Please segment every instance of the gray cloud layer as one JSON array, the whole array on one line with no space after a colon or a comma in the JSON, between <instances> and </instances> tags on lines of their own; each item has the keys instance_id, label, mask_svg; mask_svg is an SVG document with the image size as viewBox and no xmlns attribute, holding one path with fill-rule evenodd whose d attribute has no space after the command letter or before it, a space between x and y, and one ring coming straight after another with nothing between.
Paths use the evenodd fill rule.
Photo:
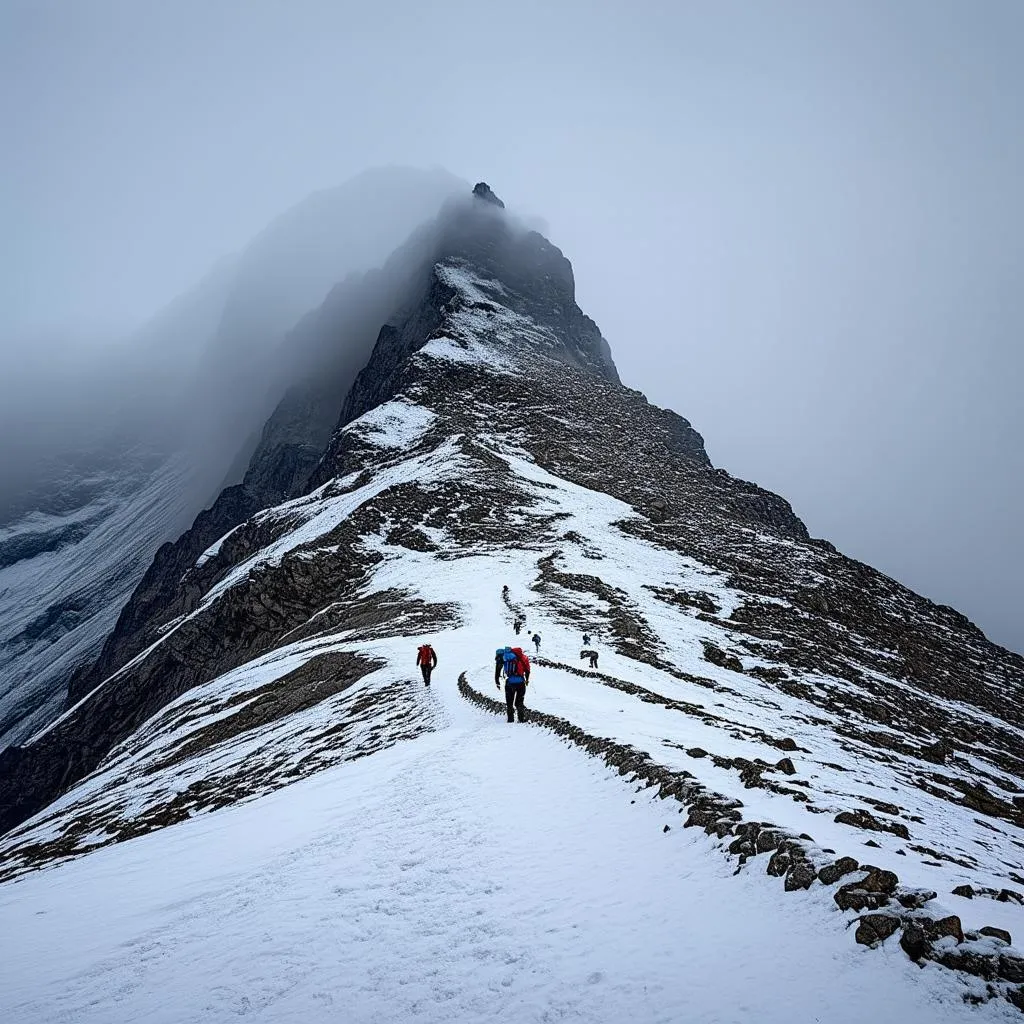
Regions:
<instances>
[{"instance_id":1,"label":"gray cloud layer","mask_svg":"<svg viewBox=\"0 0 1024 1024\"><path fill-rule=\"evenodd\" d=\"M968 612L996 639L1023 650L1024 478L1021 351L1024 146L1019 125L1024 8L1013 0L837 4L523 2L265 3L69 3L7 3L0 14L0 114L5 151L0 198L5 245L0 256L0 340L4 369L26 362L25 339L92 337L135 327L300 198L378 163L444 165L463 177L488 179L513 208L542 216L576 267L580 301L609 337L624 380L694 420L717 463L787 495L814 531L933 597Z\"/></svg>"}]
</instances>

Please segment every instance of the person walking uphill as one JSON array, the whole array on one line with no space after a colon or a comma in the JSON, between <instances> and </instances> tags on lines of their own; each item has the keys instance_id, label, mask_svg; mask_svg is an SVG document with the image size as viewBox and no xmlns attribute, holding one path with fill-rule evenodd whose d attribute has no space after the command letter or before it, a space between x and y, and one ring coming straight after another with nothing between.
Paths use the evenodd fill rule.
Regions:
<instances>
[{"instance_id":1,"label":"person walking uphill","mask_svg":"<svg viewBox=\"0 0 1024 1024\"><path fill-rule=\"evenodd\" d=\"M504 674L507 717L509 723L514 722L514 711L518 716L518 722L525 722L525 695L530 676L530 665L528 657L521 648L506 647L497 650L495 657L495 685L500 691L500 679Z\"/></svg>"},{"instance_id":2,"label":"person walking uphill","mask_svg":"<svg viewBox=\"0 0 1024 1024\"><path fill-rule=\"evenodd\" d=\"M534 633L531 639L535 646L536 653L539 653L541 642L541 637L538 633Z\"/></svg>"},{"instance_id":3,"label":"person walking uphill","mask_svg":"<svg viewBox=\"0 0 1024 1024\"><path fill-rule=\"evenodd\" d=\"M432 672L438 662L436 653L430 644L425 644L419 647L417 655L416 663L421 669L425 686L429 686Z\"/></svg>"}]
</instances>

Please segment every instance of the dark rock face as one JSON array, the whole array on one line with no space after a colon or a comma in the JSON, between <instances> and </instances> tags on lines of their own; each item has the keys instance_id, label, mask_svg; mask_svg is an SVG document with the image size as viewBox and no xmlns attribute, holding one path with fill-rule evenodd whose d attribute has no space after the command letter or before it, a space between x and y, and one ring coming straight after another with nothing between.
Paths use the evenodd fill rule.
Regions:
<instances>
[{"instance_id":1,"label":"dark rock face","mask_svg":"<svg viewBox=\"0 0 1024 1024\"><path fill-rule=\"evenodd\" d=\"M710 642L704 642L704 654L705 660L717 666L737 672L743 672L743 667L742 662L736 657L723 652L720 648Z\"/></svg>"},{"instance_id":2,"label":"dark rock face","mask_svg":"<svg viewBox=\"0 0 1024 1024\"><path fill-rule=\"evenodd\" d=\"M898 836L904 839L910 839L909 831L903 823L889 821L877 818L869 812L863 809L850 812L842 812L834 817L836 822L850 825L859 828L879 832L887 832Z\"/></svg>"},{"instance_id":3,"label":"dark rock face","mask_svg":"<svg viewBox=\"0 0 1024 1024\"><path fill-rule=\"evenodd\" d=\"M495 194L487 183L483 182L479 182L474 187L472 192L473 196L480 200L504 209L505 205Z\"/></svg>"}]
</instances>

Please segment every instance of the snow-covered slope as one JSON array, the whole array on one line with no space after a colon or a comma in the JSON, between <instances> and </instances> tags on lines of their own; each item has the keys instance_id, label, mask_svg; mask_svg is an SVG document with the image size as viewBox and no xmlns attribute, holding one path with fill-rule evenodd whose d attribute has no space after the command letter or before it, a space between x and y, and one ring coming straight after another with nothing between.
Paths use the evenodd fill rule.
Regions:
<instances>
[{"instance_id":1,"label":"snow-covered slope","mask_svg":"<svg viewBox=\"0 0 1024 1024\"><path fill-rule=\"evenodd\" d=\"M813 540L783 500L712 468L691 425L619 384L602 338L574 305L571 276L545 239L509 233L489 214L479 237L435 262L421 304L383 332L306 494L256 514L196 554L170 599L140 625L136 653L6 761L0 804L16 826L0 840L0 913L42 945L68 927L62 898L30 928L26 902L42 883L67 894L125 875L141 893L170 862L184 869L143 922L120 918L106 943L86 943L33 979L12 980L12 1008L33 1020L55 1011L207 1020L257 1010L270 1019L325 1019L341 1004L359 1019L471 1019L487 1004L509 1019L615 1019L674 1020L691 1004L698 1019L743 1019L756 995L766 1019L780 1019L800 967L808 980L786 1019L883 1019L936 1020L964 1013L960 997L1023 999L1024 843L1020 660L990 644L967 622ZM541 636L528 696L535 724L508 726L491 709L494 648L515 642L514 620ZM210 966L194 997L158 1012L159 997L202 961ZM429 691L413 667L417 644L430 639L442 662ZM128 989L120 948L146 953L147 979ZM254 937L270 932L270 916L287 935L252 969ZM236 867L196 864L217 841L239 854ZM584 632L601 658L597 671L580 658ZM995 1019L1015 1011L999 1000L972 1012ZM270 833L250 849L252 828Z\"/></svg>"},{"instance_id":2,"label":"snow-covered slope","mask_svg":"<svg viewBox=\"0 0 1024 1024\"><path fill-rule=\"evenodd\" d=\"M754 1021L771 1024L819 1020L842 1024L871 1020L923 1024L1020 1019L1006 1003L965 1009L957 979L933 966L922 972L898 951L875 954L855 945L828 919L836 914L824 889L783 901L765 879L750 872L733 879L729 863L710 855L700 830L682 830L670 808L541 730L508 726L469 707L456 693L454 664L480 655L469 633L444 640L445 660L430 691L408 678L405 701L437 730L372 756L336 767L250 804L207 815L1 888L0 1015L19 1024L112 1024L145 1020L160 1024L208 1024L242 1018L286 1024L480 1021ZM506 625L492 588L485 622L494 633ZM409 663L407 644L395 642L395 656Z\"/></svg>"},{"instance_id":3,"label":"snow-covered slope","mask_svg":"<svg viewBox=\"0 0 1024 1024\"><path fill-rule=\"evenodd\" d=\"M0 644L0 747L22 741L60 712L72 673L84 662L96 656L115 623L121 607L139 583L152 552L195 511L190 466L184 456L168 457L137 449L99 460L88 476L74 476L75 494L55 510L31 510L0 529Z\"/></svg>"}]
</instances>

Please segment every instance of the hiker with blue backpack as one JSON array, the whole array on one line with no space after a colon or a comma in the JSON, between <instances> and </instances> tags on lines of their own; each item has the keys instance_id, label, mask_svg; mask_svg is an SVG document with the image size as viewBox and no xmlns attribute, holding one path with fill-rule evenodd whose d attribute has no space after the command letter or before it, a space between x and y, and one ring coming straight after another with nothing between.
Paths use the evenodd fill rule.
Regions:
<instances>
[{"instance_id":1,"label":"hiker with blue backpack","mask_svg":"<svg viewBox=\"0 0 1024 1024\"><path fill-rule=\"evenodd\" d=\"M495 683L497 690L501 688L501 676L505 677L505 691L507 714L507 720L510 724L515 720L514 711L518 716L519 723L525 722L525 695L530 676L530 665L528 657L521 648L504 647L497 650L495 657Z\"/></svg>"}]
</instances>

